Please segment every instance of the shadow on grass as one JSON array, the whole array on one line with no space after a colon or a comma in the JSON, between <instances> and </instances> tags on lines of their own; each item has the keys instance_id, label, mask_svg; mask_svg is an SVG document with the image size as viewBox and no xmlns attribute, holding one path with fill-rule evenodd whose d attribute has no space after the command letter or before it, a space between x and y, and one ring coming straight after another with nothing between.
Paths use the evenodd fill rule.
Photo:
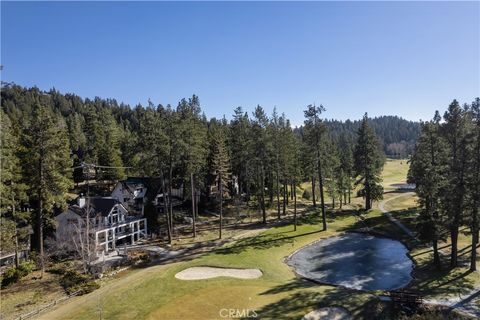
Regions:
<instances>
[{"instance_id":1,"label":"shadow on grass","mask_svg":"<svg viewBox=\"0 0 480 320\"><path fill-rule=\"evenodd\" d=\"M464 271L456 269L447 269L437 270L430 264L415 270L418 277L412 287L417 290L418 290L420 294L427 295L438 295L443 296L452 295L457 296L470 293L475 287L475 283L474 279L468 277L472 272L468 270Z\"/></svg>"},{"instance_id":2,"label":"shadow on grass","mask_svg":"<svg viewBox=\"0 0 480 320\"><path fill-rule=\"evenodd\" d=\"M256 310L259 319L299 319L313 309L325 307L343 307L353 314L357 314L361 312L363 308L364 301L353 291L337 288L328 288L321 291L316 291L310 283L300 279L291 282L277 286L261 293L261 295L268 295L282 293L290 293L288 296L275 302ZM313 289L309 290L310 286Z\"/></svg>"},{"instance_id":3,"label":"shadow on grass","mask_svg":"<svg viewBox=\"0 0 480 320\"><path fill-rule=\"evenodd\" d=\"M225 248L221 248L214 251L218 254L226 254L239 253L248 249L263 250L275 247L279 247L285 244L290 243L293 245L295 237L297 238L309 235L324 232L321 230L317 230L319 231L314 231L297 234L289 236L282 235L282 233L257 236L257 237L248 238L237 241L235 245Z\"/></svg>"}]
</instances>

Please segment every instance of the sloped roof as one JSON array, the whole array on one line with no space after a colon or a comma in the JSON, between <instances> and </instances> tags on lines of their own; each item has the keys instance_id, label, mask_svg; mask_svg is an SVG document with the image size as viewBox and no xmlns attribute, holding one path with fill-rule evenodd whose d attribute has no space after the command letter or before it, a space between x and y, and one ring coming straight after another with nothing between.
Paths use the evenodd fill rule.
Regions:
<instances>
[{"instance_id":1,"label":"sloped roof","mask_svg":"<svg viewBox=\"0 0 480 320\"><path fill-rule=\"evenodd\" d=\"M99 214L103 216L108 216L108 215L116 204L122 205L117 199L106 197L91 197L86 199L85 205L82 207L77 206L79 205L74 205L69 207L70 210L81 216L85 216L86 214L88 205L90 205L90 212L88 216L93 217Z\"/></svg>"}]
</instances>

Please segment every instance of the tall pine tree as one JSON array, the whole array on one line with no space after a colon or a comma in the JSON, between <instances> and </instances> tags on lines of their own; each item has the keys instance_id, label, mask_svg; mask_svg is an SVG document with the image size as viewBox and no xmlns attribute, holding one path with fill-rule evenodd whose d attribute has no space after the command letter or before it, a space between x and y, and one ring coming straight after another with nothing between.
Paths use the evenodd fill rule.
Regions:
<instances>
[{"instance_id":1,"label":"tall pine tree","mask_svg":"<svg viewBox=\"0 0 480 320\"><path fill-rule=\"evenodd\" d=\"M365 209L370 210L372 206L372 202L383 198L383 187L381 184L381 174L385 159L379 148L379 141L373 129L369 124L368 116L365 114L361 125L358 134L357 142L354 153L354 172L357 177L355 184L362 186L358 193L365 199Z\"/></svg>"}]
</instances>

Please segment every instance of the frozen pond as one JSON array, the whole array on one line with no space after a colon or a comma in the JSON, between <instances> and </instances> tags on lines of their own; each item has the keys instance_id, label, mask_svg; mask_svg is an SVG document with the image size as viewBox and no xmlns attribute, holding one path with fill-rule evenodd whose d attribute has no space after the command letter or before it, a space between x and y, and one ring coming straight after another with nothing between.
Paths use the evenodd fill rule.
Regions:
<instances>
[{"instance_id":1,"label":"frozen pond","mask_svg":"<svg viewBox=\"0 0 480 320\"><path fill-rule=\"evenodd\" d=\"M413 261L407 256L408 250L401 242L389 239L361 233L347 233L347 234L318 241L299 250L290 257L287 262L300 276L324 283L343 286L363 290L393 290L407 286L411 280L411 272L413 268Z\"/></svg>"}]
</instances>

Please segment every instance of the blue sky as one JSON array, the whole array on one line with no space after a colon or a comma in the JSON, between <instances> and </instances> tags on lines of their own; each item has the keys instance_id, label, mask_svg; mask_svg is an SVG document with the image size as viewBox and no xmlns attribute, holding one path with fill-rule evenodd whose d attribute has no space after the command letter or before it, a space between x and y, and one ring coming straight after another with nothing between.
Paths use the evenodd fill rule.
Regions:
<instances>
[{"instance_id":1,"label":"blue sky","mask_svg":"<svg viewBox=\"0 0 480 320\"><path fill-rule=\"evenodd\" d=\"M234 108L240 106L251 112L258 103L270 113L275 105L280 112L285 112L294 124L302 124L305 105L320 102L328 109L324 117L342 119L359 119L366 111L372 116L395 114L411 120L429 119L436 109L444 110L453 98L470 103L480 92L480 3L420 2L233 2L144 2L140 3L120 2L52 2L34 3L1 1L1 46L2 80L47 89L54 87L62 92L72 92L84 97L110 97L129 104L146 103L149 98L155 103L176 105L180 98L198 94L206 116L230 117Z\"/></svg>"}]
</instances>

